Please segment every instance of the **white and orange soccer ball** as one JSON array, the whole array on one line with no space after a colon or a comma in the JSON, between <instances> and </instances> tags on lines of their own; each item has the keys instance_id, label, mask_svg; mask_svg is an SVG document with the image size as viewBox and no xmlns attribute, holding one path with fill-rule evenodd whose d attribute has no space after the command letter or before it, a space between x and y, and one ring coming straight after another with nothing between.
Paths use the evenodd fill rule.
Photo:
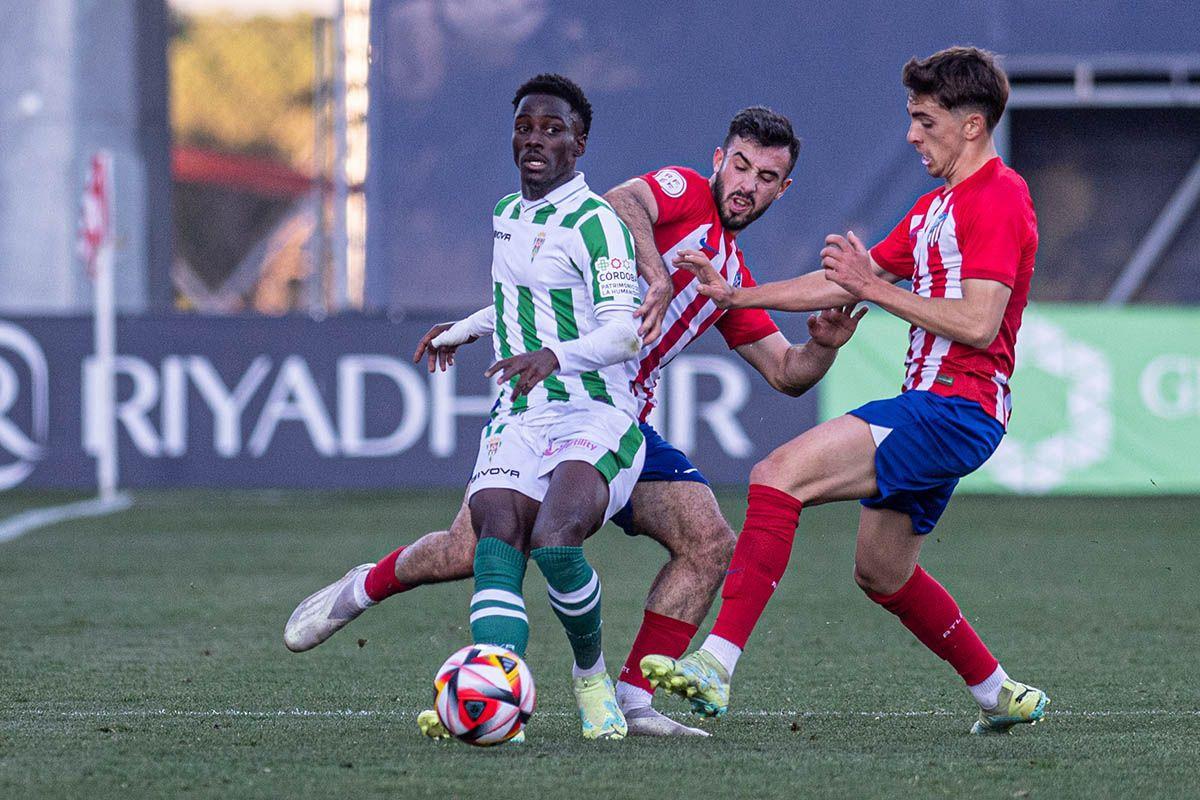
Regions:
<instances>
[{"instance_id":1,"label":"white and orange soccer ball","mask_svg":"<svg viewBox=\"0 0 1200 800\"><path fill-rule=\"evenodd\" d=\"M453 736L471 745L488 746L507 741L521 731L534 710L536 694L531 672L523 660L514 653L502 647L480 644L465 647L452 654L439 669L434 680L436 712L441 722Z\"/></svg>"}]
</instances>

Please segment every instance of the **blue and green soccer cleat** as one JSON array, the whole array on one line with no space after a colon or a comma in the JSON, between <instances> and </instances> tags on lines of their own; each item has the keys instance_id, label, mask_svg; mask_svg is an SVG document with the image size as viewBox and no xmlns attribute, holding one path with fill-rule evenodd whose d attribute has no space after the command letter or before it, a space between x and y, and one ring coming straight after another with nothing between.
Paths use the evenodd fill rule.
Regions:
<instances>
[{"instance_id":1,"label":"blue and green soccer cleat","mask_svg":"<svg viewBox=\"0 0 1200 800\"><path fill-rule=\"evenodd\" d=\"M574 678L573 688L579 710L582 728L582 734L585 739L606 739L617 740L625 738L628 732L627 723L616 701L614 686L609 676L605 672L598 675Z\"/></svg>"},{"instance_id":2,"label":"blue and green soccer cleat","mask_svg":"<svg viewBox=\"0 0 1200 800\"><path fill-rule=\"evenodd\" d=\"M1035 724L1043 718L1050 699L1042 690L1006 678L1002 683L997 705L990 709L981 709L979 718L973 725L969 733L979 735L1002 734L1010 734L1013 727L1019 724Z\"/></svg>"},{"instance_id":3,"label":"blue and green soccer cleat","mask_svg":"<svg viewBox=\"0 0 1200 800\"><path fill-rule=\"evenodd\" d=\"M648 655L639 662L642 672L651 685L690 701L693 712L711 717L720 717L728 711L730 676L717 659L705 650L700 649L677 660L662 655Z\"/></svg>"}]
</instances>

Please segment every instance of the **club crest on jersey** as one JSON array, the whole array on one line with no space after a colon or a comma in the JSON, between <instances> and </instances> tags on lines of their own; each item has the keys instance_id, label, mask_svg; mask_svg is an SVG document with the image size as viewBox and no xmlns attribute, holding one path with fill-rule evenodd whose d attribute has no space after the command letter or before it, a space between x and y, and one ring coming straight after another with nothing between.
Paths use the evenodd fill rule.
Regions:
<instances>
[{"instance_id":1,"label":"club crest on jersey","mask_svg":"<svg viewBox=\"0 0 1200 800\"><path fill-rule=\"evenodd\" d=\"M734 272L734 274L730 280L730 283L733 288L740 288L742 285L742 273L740 269Z\"/></svg>"},{"instance_id":2,"label":"club crest on jersey","mask_svg":"<svg viewBox=\"0 0 1200 800\"><path fill-rule=\"evenodd\" d=\"M655 173L654 178L662 190L668 197L677 198L683 194L686 187L686 182L680 173L672 169L662 169Z\"/></svg>"},{"instance_id":3,"label":"club crest on jersey","mask_svg":"<svg viewBox=\"0 0 1200 800\"><path fill-rule=\"evenodd\" d=\"M502 443L501 437L498 435L494 435L487 440L486 444L486 448L489 461L494 457Z\"/></svg>"},{"instance_id":4,"label":"club crest on jersey","mask_svg":"<svg viewBox=\"0 0 1200 800\"><path fill-rule=\"evenodd\" d=\"M535 258L546 239L546 235L544 231L537 234L533 244L531 256L531 261Z\"/></svg>"}]
</instances>

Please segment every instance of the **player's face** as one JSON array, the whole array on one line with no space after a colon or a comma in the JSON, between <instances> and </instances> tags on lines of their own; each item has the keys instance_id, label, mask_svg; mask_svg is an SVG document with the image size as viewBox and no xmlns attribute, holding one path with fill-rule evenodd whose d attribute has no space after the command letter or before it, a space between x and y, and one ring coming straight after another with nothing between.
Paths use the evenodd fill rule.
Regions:
<instances>
[{"instance_id":1,"label":"player's face","mask_svg":"<svg viewBox=\"0 0 1200 800\"><path fill-rule=\"evenodd\" d=\"M910 119L907 141L914 146L921 158L922 163L932 177L949 180L962 156L967 143L967 128L970 115L953 112L939 105L933 97L926 95L910 95L907 106Z\"/></svg>"},{"instance_id":2,"label":"player's face","mask_svg":"<svg viewBox=\"0 0 1200 800\"><path fill-rule=\"evenodd\" d=\"M512 141L514 160L520 172L523 193L530 199L536 199L570 180L575 171L576 159L583 155L586 145L586 136L582 134L580 124L573 116L570 104L561 98L543 94L530 94L521 99L515 114Z\"/></svg>"},{"instance_id":3,"label":"player's face","mask_svg":"<svg viewBox=\"0 0 1200 800\"><path fill-rule=\"evenodd\" d=\"M731 232L740 231L763 214L775 200L779 198L792 182L788 176L790 154L787 147L767 147L750 140L735 136L729 143L727 148L718 148L714 154L714 174L711 180L712 191L722 225Z\"/></svg>"}]
</instances>

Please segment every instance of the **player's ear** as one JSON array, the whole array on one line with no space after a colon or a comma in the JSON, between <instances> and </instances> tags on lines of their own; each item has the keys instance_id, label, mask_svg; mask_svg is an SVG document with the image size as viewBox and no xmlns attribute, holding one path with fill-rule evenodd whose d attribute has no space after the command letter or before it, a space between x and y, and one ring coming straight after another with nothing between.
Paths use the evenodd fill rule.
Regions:
<instances>
[{"instance_id":1,"label":"player's ear","mask_svg":"<svg viewBox=\"0 0 1200 800\"><path fill-rule=\"evenodd\" d=\"M588 136L584 133L580 133L575 135L575 157L578 158L583 156L586 150Z\"/></svg>"},{"instance_id":2,"label":"player's ear","mask_svg":"<svg viewBox=\"0 0 1200 800\"><path fill-rule=\"evenodd\" d=\"M775 199L779 199L793 182L791 178L789 177L782 180L781 187L777 194Z\"/></svg>"},{"instance_id":3,"label":"player's ear","mask_svg":"<svg viewBox=\"0 0 1200 800\"><path fill-rule=\"evenodd\" d=\"M714 151L713 160L713 173L715 174L719 172L724 161L725 155L722 147L718 146Z\"/></svg>"},{"instance_id":4,"label":"player's ear","mask_svg":"<svg viewBox=\"0 0 1200 800\"><path fill-rule=\"evenodd\" d=\"M963 122L963 129L964 137L969 141L973 141L987 134L987 129L986 122L982 113L978 112L972 112L967 114Z\"/></svg>"}]
</instances>

